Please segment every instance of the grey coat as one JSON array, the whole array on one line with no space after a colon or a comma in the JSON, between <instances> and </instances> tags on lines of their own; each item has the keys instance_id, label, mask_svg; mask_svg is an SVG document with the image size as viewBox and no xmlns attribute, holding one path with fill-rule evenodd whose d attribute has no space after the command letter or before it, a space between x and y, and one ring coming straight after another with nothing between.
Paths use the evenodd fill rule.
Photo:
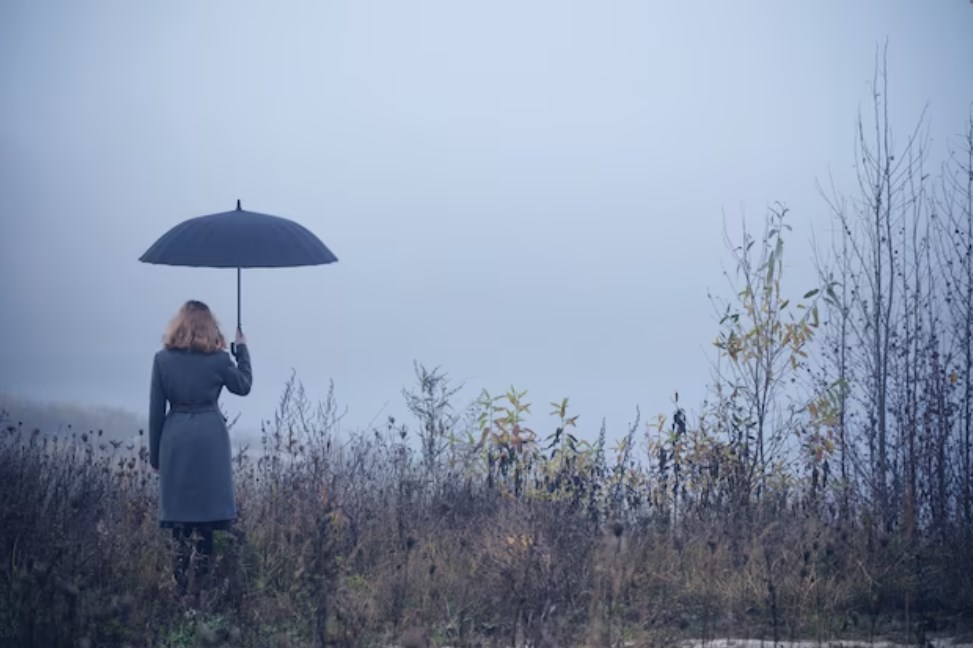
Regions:
<instances>
[{"instance_id":1,"label":"grey coat","mask_svg":"<svg viewBox=\"0 0 973 648\"><path fill-rule=\"evenodd\" d=\"M159 502L159 520L163 526L193 522L228 522L236 518L230 442L226 421L218 407L218 399L224 386L231 392L242 396L250 392L252 381L251 365L247 346L237 345L237 365L226 351L207 353L185 350L164 349L155 354L152 371L149 418L150 464L159 470L160 481Z\"/></svg>"}]
</instances>

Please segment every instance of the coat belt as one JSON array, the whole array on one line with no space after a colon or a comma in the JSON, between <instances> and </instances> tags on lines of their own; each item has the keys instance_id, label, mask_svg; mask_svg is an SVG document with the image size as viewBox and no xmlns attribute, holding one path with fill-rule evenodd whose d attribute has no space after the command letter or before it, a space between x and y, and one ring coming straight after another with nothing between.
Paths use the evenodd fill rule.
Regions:
<instances>
[{"instance_id":1,"label":"coat belt","mask_svg":"<svg viewBox=\"0 0 973 648\"><path fill-rule=\"evenodd\" d=\"M220 411L216 403L206 403L204 404L174 404L170 405L169 412L186 413L199 413L211 411Z\"/></svg>"}]
</instances>

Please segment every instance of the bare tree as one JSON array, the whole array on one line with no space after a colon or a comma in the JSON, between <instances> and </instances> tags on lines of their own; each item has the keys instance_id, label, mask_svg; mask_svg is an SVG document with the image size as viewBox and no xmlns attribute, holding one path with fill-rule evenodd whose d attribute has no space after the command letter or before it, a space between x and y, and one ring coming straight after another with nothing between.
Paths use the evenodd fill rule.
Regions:
<instances>
[{"instance_id":1,"label":"bare tree","mask_svg":"<svg viewBox=\"0 0 973 648\"><path fill-rule=\"evenodd\" d=\"M872 125L859 114L856 137L857 196L848 201L834 193L828 200L839 225L843 255L840 277L841 298L833 290L829 295L832 312L837 312L840 380L850 388L849 399L842 402L842 432L849 455L857 455L859 442L867 452L866 470L862 471L872 507L887 532L895 524L894 501L902 494L902 458L899 451L908 435L905 418L909 390L914 389L914 376L905 374L907 366L915 367L917 319L907 317L921 297L907 268L917 267L920 232L913 223L917 207L916 168L925 155L923 134L924 114L903 146L896 149L888 113L886 59L883 51L881 62L877 61L872 94ZM854 409L864 418L861 434L850 440L847 425ZM895 405L889 401L896 386L905 400ZM896 376L905 376L898 385Z\"/></svg>"},{"instance_id":2,"label":"bare tree","mask_svg":"<svg viewBox=\"0 0 973 648\"><path fill-rule=\"evenodd\" d=\"M945 311L951 323L952 345L954 352L950 359L947 379L950 385L959 385L954 398L957 412L957 437L952 444L957 463L955 471L959 485L957 512L961 516L968 544L973 543L973 449L971 445L971 431L973 427L973 113L971 113L958 149L951 150L942 172L940 186L936 202L936 223L938 263L941 274L940 279L945 293Z\"/></svg>"}]
</instances>

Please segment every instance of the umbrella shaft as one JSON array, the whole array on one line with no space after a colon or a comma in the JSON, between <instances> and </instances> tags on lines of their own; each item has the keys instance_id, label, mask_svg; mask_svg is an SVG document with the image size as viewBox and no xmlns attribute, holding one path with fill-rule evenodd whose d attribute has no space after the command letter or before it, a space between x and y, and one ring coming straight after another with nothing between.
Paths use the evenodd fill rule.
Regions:
<instances>
[{"instance_id":1,"label":"umbrella shaft","mask_svg":"<svg viewBox=\"0 0 973 648\"><path fill-rule=\"evenodd\" d=\"M241 327L241 268L237 267L237 330L242 330Z\"/></svg>"}]
</instances>

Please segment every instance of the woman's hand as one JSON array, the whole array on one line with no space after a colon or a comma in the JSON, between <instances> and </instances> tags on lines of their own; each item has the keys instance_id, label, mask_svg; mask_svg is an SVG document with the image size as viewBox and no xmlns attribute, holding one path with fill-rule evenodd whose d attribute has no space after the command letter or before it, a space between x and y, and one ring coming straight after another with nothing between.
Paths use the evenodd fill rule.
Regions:
<instances>
[{"instance_id":1,"label":"woman's hand","mask_svg":"<svg viewBox=\"0 0 973 648\"><path fill-rule=\"evenodd\" d=\"M239 327L236 332L235 343L237 345L246 345L247 343L246 337Z\"/></svg>"}]
</instances>

